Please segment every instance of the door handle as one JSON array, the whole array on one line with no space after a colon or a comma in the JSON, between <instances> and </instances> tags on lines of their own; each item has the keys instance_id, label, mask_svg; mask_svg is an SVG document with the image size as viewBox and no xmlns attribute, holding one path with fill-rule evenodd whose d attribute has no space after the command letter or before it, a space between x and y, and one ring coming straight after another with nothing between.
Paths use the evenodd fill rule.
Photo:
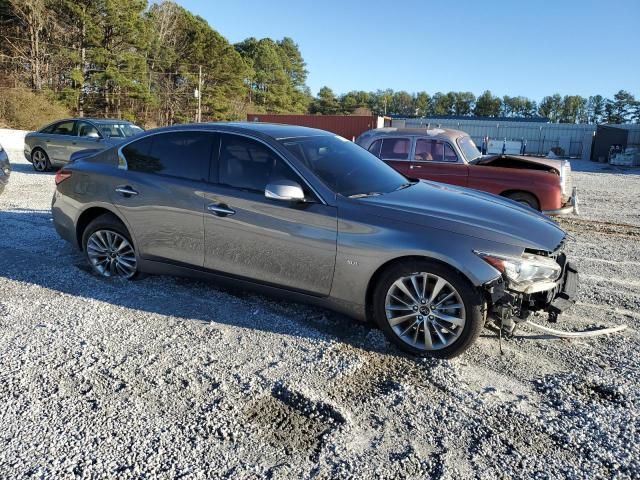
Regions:
<instances>
[{"instance_id":1,"label":"door handle","mask_svg":"<svg viewBox=\"0 0 640 480\"><path fill-rule=\"evenodd\" d=\"M409 169L410 168L411 169L415 169L422 168L422 166L420 165L410 165Z\"/></svg>"},{"instance_id":2,"label":"door handle","mask_svg":"<svg viewBox=\"0 0 640 480\"><path fill-rule=\"evenodd\" d=\"M120 186L115 189L116 192L121 194L126 197L138 195L138 192L131 187L129 186Z\"/></svg>"},{"instance_id":3,"label":"door handle","mask_svg":"<svg viewBox=\"0 0 640 480\"><path fill-rule=\"evenodd\" d=\"M237 212L229 207L225 204L209 204L207 207L208 211L217 216L222 217L233 215Z\"/></svg>"}]
</instances>

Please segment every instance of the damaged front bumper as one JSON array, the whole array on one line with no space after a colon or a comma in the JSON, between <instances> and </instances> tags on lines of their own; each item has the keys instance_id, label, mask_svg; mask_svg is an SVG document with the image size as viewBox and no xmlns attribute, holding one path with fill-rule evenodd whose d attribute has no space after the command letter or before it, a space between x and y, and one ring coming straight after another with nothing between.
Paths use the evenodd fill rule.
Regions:
<instances>
[{"instance_id":1,"label":"damaged front bumper","mask_svg":"<svg viewBox=\"0 0 640 480\"><path fill-rule=\"evenodd\" d=\"M557 262L562 266L561 276L554 282L538 282L532 284L522 291L516 291L509 288L508 280L502 276L485 286L489 308L489 315L500 321L501 325L512 330L515 324L526 320L531 313L538 311L546 311L549 315L549 321L556 322L559 314L571 307L575 302L579 281L578 271L572 263L567 261L565 253L560 253L557 258Z\"/></svg>"},{"instance_id":2,"label":"damaged front bumper","mask_svg":"<svg viewBox=\"0 0 640 480\"><path fill-rule=\"evenodd\" d=\"M571 196L565 204L559 209L542 211L543 214L556 216L559 215L566 215L572 213L578 215L579 211L578 204L579 206L578 198L577 187L573 187Z\"/></svg>"}]
</instances>

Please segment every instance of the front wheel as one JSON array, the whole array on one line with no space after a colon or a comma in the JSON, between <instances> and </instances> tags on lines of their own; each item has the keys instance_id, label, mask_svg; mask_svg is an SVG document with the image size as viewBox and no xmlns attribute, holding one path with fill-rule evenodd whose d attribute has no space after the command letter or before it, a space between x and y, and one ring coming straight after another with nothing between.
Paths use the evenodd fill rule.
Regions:
<instances>
[{"instance_id":1,"label":"front wheel","mask_svg":"<svg viewBox=\"0 0 640 480\"><path fill-rule=\"evenodd\" d=\"M442 264L426 261L402 262L392 267L384 273L374 291L373 306L374 319L390 341L406 352L416 355L443 358L452 358L464 352L476 339L483 327L483 302L480 295L466 279L456 271Z\"/></svg>"},{"instance_id":2,"label":"front wheel","mask_svg":"<svg viewBox=\"0 0 640 480\"><path fill-rule=\"evenodd\" d=\"M529 207L535 210L540 210L540 206L538 201L535 196L526 192L513 192L506 195L506 197L519 203Z\"/></svg>"}]
</instances>

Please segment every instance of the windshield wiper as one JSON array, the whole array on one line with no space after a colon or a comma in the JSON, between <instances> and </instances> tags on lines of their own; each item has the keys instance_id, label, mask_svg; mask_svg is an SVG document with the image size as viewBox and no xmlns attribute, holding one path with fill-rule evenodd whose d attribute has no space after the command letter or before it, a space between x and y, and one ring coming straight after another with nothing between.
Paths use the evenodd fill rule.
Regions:
<instances>
[{"instance_id":1,"label":"windshield wiper","mask_svg":"<svg viewBox=\"0 0 640 480\"><path fill-rule=\"evenodd\" d=\"M418 182L410 182L400 185L397 189L396 187L395 191L398 191L409 187L417 183Z\"/></svg>"},{"instance_id":2,"label":"windshield wiper","mask_svg":"<svg viewBox=\"0 0 640 480\"><path fill-rule=\"evenodd\" d=\"M368 193L360 193L349 195L348 198L361 198L373 196L379 196L384 194L381 192L370 192Z\"/></svg>"}]
</instances>

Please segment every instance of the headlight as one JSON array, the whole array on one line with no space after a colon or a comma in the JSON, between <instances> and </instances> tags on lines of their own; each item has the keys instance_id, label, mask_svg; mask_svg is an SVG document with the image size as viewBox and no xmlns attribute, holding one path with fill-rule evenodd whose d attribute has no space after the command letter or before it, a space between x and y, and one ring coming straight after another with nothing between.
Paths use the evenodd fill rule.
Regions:
<instances>
[{"instance_id":1,"label":"headlight","mask_svg":"<svg viewBox=\"0 0 640 480\"><path fill-rule=\"evenodd\" d=\"M566 174L565 161L562 161L560 171L560 181L561 191L563 195L566 193Z\"/></svg>"},{"instance_id":2,"label":"headlight","mask_svg":"<svg viewBox=\"0 0 640 480\"><path fill-rule=\"evenodd\" d=\"M509 287L514 290L523 291L533 284L540 282L553 282L558 279L561 273L561 269L560 265L550 258L527 253L523 253L521 257L514 257L497 254L482 252L475 252L488 263L506 276L509 281Z\"/></svg>"}]
</instances>

